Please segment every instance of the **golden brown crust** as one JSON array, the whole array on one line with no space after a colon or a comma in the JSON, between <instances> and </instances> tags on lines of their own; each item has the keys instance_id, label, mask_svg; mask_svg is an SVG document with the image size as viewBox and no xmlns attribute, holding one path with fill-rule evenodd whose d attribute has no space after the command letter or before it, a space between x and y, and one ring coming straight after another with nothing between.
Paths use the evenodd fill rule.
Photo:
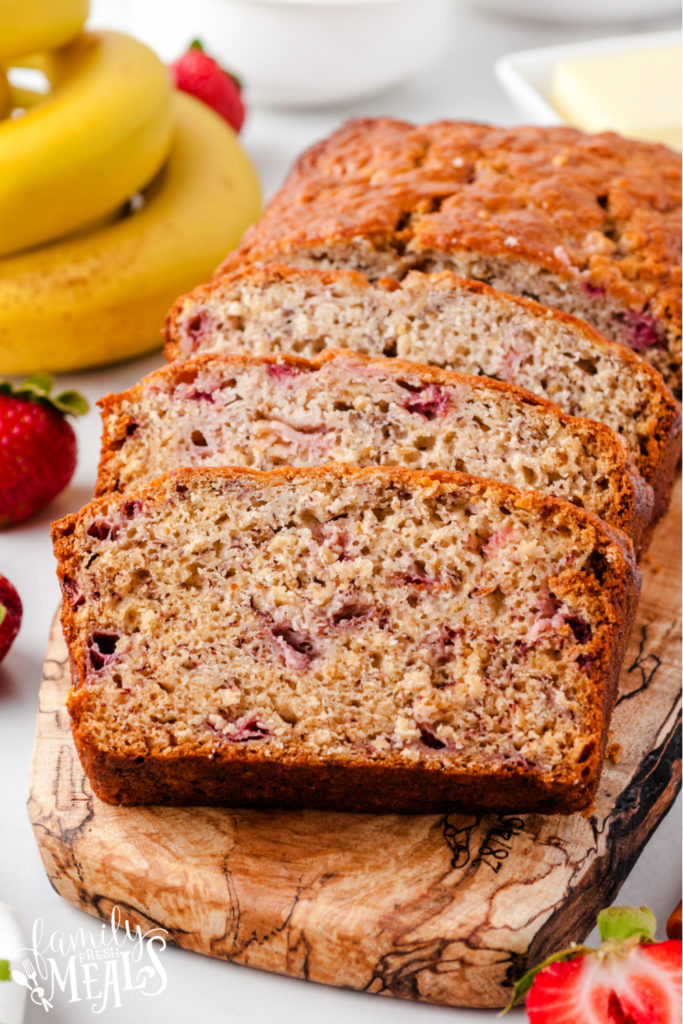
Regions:
<instances>
[{"instance_id":1,"label":"golden brown crust","mask_svg":"<svg viewBox=\"0 0 683 1024\"><path fill-rule=\"evenodd\" d=\"M373 357L343 350L327 349L311 360L289 354L256 357L242 354L201 353L184 362L170 364L155 371L125 392L106 395L98 401L102 416L102 442L95 497L119 490L117 468L119 451L130 427L130 419L121 406L140 401L147 387L173 387L182 381L191 382L202 367L211 364L224 368L225 375L229 377L231 367L283 364L304 372L314 372L327 363L340 359L351 359L371 371L392 376L410 373L426 383L438 385L466 386L470 391L489 397L498 394L515 398L526 405L543 408L550 418L583 438L585 444L595 441L611 461L613 486L617 489L618 499L608 520L631 537L638 552L643 551L642 542L650 535L653 508L650 491L628 457L622 445L612 430L599 422L569 416L548 400L515 385L483 377L464 374L434 366L417 364L398 358Z\"/></svg>"},{"instance_id":2,"label":"golden brown crust","mask_svg":"<svg viewBox=\"0 0 683 1024\"><path fill-rule=\"evenodd\" d=\"M672 373L680 377L681 299L680 158L664 146L625 139L611 132L591 136L566 126L501 128L447 121L420 126L384 118L351 120L303 154L257 224L248 230L239 251L228 259L223 269L232 269L246 260L296 259L298 253L318 253L349 246L369 252L392 251L403 265L428 269L433 253L472 252L507 262L522 261L531 272L550 274L572 286L579 282L596 301L606 296L631 313L636 334L640 315L649 317L668 339Z\"/></svg>"},{"instance_id":3,"label":"golden brown crust","mask_svg":"<svg viewBox=\"0 0 683 1024\"><path fill-rule=\"evenodd\" d=\"M599 353L609 353L624 364L626 374L638 379L647 378L647 394L643 391L643 400L655 425L647 438L643 440L636 464L643 479L654 489L655 505L649 529L649 534L669 508L673 480L680 456L681 420L680 406L664 383L661 376L649 363L627 346L607 339L602 333L576 317L525 298L500 292L485 283L463 278L449 271L427 274L412 272L401 282L386 277L373 285L361 272L346 269L330 270L269 263L263 266L248 264L218 276L177 300L166 318L166 357L171 361L180 355L181 339L185 337L184 313L190 307L194 315L220 301L234 287L244 282L258 287L269 281L309 281L334 293L335 287L356 291L361 295L378 287L391 291L416 288L437 294L464 291L479 295L488 295L511 310L520 309L540 322L565 326Z\"/></svg>"},{"instance_id":4,"label":"golden brown crust","mask_svg":"<svg viewBox=\"0 0 683 1024\"><path fill-rule=\"evenodd\" d=\"M361 765L303 761L276 761L244 756L227 760L204 756L184 757L179 764L159 755L149 755L141 761L102 750L77 728L78 708L74 709L74 735L80 760L98 798L116 805L162 804L212 805L236 807L272 807L380 813L440 813L457 808L479 814L484 810L568 814L591 805L599 777L593 773L589 782L562 780L546 781L514 767L496 774L495 778L459 773L445 777L437 761L434 765L376 764ZM600 755L597 751L585 765L591 770Z\"/></svg>"},{"instance_id":5,"label":"golden brown crust","mask_svg":"<svg viewBox=\"0 0 683 1024\"><path fill-rule=\"evenodd\" d=\"M82 719L94 696L85 676L85 652L78 637L69 589L79 563L79 538L91 517L124 508L131 498L96 498L79 512L53 523L52 534L63 594L62 623L73 666L73 688L68 701L76 745L94 789L101 798L116 803L191 803L199 801L222 804L335 807L339 809L423 812L454 805L480 810L520 810L567 813L589 804L598 783L621 661L635 612L640 578L629 539L620 531L605 525L597 516L553 498L454 472L424 472L394 467L355 468L333 465L302 470L285 467L264 472L244 469L179 469L141 489L133 500L153 505L166 502L169 488L186 488L201 476L231 487L249 479L266 488L292 481L330 478L360 482L379 476L386 484L431 495L465 490L469 496L492 499L510 509L533 509L548 528L577 530L593 553L585 570L570 572L567 593L580 595L605 617L604 644L593 668L585 668L594 685L595 699L589 710L585 752L579 766L553 774L503 769L485 774L449 772L445 764L437 771L429 761L418 771L388 762L382 772L360 752L345 763L315 763L315 759L295 757L273 760L236 748L209 756L140 753L122 757L96 743Z\"/></svg>"}]
</instances>

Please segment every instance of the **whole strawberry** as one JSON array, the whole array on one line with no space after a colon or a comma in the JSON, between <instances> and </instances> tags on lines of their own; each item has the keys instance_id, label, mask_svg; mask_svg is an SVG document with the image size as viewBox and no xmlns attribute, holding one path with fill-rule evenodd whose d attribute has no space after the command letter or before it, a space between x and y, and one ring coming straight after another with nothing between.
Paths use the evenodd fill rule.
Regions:
<instances>
[{"instance_id":1,"label":"whole strawberry","mask_svg":"<svg viewBox=\"0 0 683 1024\"><path fill-rule=\"evenodd\" d=\"M0 663L5 658L19 630L22 617L22 604L16 589L4 576L0 575Z\"/></svg>"},{"instance_id":2,"label":"whole strawberry","mask_svg":"<svg viewBox=\"0 0 683 1024\"><path fill-rule=\"evenodd\" d=\"M66 414L77 415L85 413L88 407L84 399L76 392L64 392L54 397L50 395L52 380L49 376L36 374L16 387L6 382L0 382L0 528L24 521L58 495L71 479L76 465L76 439L72 428L65 418Z\"/></svg>"},{"instance_id":3,"label":"whole strawberry","mask_svg":"<svg viewBox=\"0 0 683 1024\"><path fill-rule=\"evenodd\" d=\"M201 43L196 39L186 53L171 65L171 69L176 87L194 96L209 106L229 123L236 132L240 131L245 119L245 108L242 100L240 83L238 79L220 67L220 65L204 51Z\"/></svg>"},{"instance_id":4,"label":"whole strawberry","mask_svg":"<svg viewBox=\"0 0 683 1024\"><path fill-rule=\"evenodd\" d=\"M649 908L615 907L599 913L598 924L602 945L596 950L579 944L553 955L518 982L511 1006L526 993L526 1009L530 1024L681 1024L682 971L682 941L672 939L659 943L653 941L657 923Z\"/></svg>"}]
</instances>

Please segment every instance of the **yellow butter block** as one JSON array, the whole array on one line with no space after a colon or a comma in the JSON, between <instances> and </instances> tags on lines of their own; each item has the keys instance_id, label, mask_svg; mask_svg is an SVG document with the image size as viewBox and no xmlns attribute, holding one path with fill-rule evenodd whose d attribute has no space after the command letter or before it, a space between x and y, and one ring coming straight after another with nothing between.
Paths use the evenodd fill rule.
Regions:
<instances>
[{"instance_id":1,"label":"yellow butter block","mask_svg":"<svg viewBox=\"0 0 683 1024\"><path fill-rule=\"evenodd\" d=\"M628 137L663 143L681 150L681 46L668 46L638 51L618 52L559 61L555 69L552 86L552 103L560 115L569 123L587 132L614 130Z\"/></svg>"}]
</instances>

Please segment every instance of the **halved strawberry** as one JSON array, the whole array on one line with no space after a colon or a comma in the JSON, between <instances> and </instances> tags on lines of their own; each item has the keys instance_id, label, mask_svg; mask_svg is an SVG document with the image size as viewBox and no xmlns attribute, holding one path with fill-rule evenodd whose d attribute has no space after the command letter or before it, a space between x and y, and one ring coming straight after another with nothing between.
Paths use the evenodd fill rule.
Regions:
<instances>
[{"instance_id":1,"label":"halved strawberry","mask_svg":"<svg viewBox=\"0 0 683 1024\"><path fill-rule=\"evenodd\" d=\"M550 964L537 975L528 994L526 1006L530 1024L642 1024L681 1024L681 941L669 941L648 945L639 944L617 952L591 953L569 961Z\"/></svg>"},{"instance_id":2,"label":"halved strawberry","mask_svg":"<svg viewBox=\"0 0 683 1024\"><path fill-rule=\"evenodd\" d=\"M516 987L512 1005L527 992L526 1009L530 1024L681 1024L682 976L682 945L680 940L653 943L656 922L649 908L615 907L600 913L598 922L602 946L595 950L578 945L554 955L523 978Z\"/></svg>"}]
</instances>

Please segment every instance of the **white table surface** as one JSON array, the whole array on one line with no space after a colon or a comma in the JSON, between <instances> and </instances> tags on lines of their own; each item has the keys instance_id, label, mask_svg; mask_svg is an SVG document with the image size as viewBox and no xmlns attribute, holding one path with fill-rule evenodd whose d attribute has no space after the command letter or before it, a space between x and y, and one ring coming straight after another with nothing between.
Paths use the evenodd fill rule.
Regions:
<instances>
[{"instance_id":1,"label":"white table surface","mask_svg":"<svg viewBox=\"0 0 683 1024\"><path fill-rule=\"evenodd\" d=\"M15 906L27 933L36 917L42 917L48 932L58 929L69 935L90 921L56 895L48 883L34 843L25 808L28 770L33 741L38 690L49 625L59 599L49 536L50 521L81 506L91 497L98 455L99 419L94 409L77 423L79 463L72 483L60 497L27 525L0 534L0 570L16 584L24 604L24 620L18 639L0 670L0 899ZM251 111L242 138L261 175L266 197L278 186L296 153L352 114L393 115L417 121L449 117L514 124L518 116L494 79L493 64L497 57L512 50L622 32L674 26L667 21L635 26L564 26L509 20L472 9L464 4L454 6L451 44L445 57L414 80L365 102L316 112ZM354 993L275 976L171 948L162 953L169 978L166 990L152 1000L136 993L125 993L122 1007L107 1010L98 1019L126 1024L246 1021L256 1024L325 1024L392 1022L411 1024L450 1020L455 1024L495 1021L494 1011L455 1010ZM680 896L681 832L680 799L648 844L620 893L619 902L651 905L662 925ZM159 354L118 367L62 378L60 385L80 389L92 403L106 391L125 388L161 363ZM91 24L129 29L134 5L143 0L95 0ZM86 1002L69 1004L59 992L49 1019L57 1024L72 1024L94 1019ZM45 1020L42 1008L27 1006L26 1024ZM520 1009L507 1018L514 1022L525 1019Z\"/></svg>"}]
</instances>

